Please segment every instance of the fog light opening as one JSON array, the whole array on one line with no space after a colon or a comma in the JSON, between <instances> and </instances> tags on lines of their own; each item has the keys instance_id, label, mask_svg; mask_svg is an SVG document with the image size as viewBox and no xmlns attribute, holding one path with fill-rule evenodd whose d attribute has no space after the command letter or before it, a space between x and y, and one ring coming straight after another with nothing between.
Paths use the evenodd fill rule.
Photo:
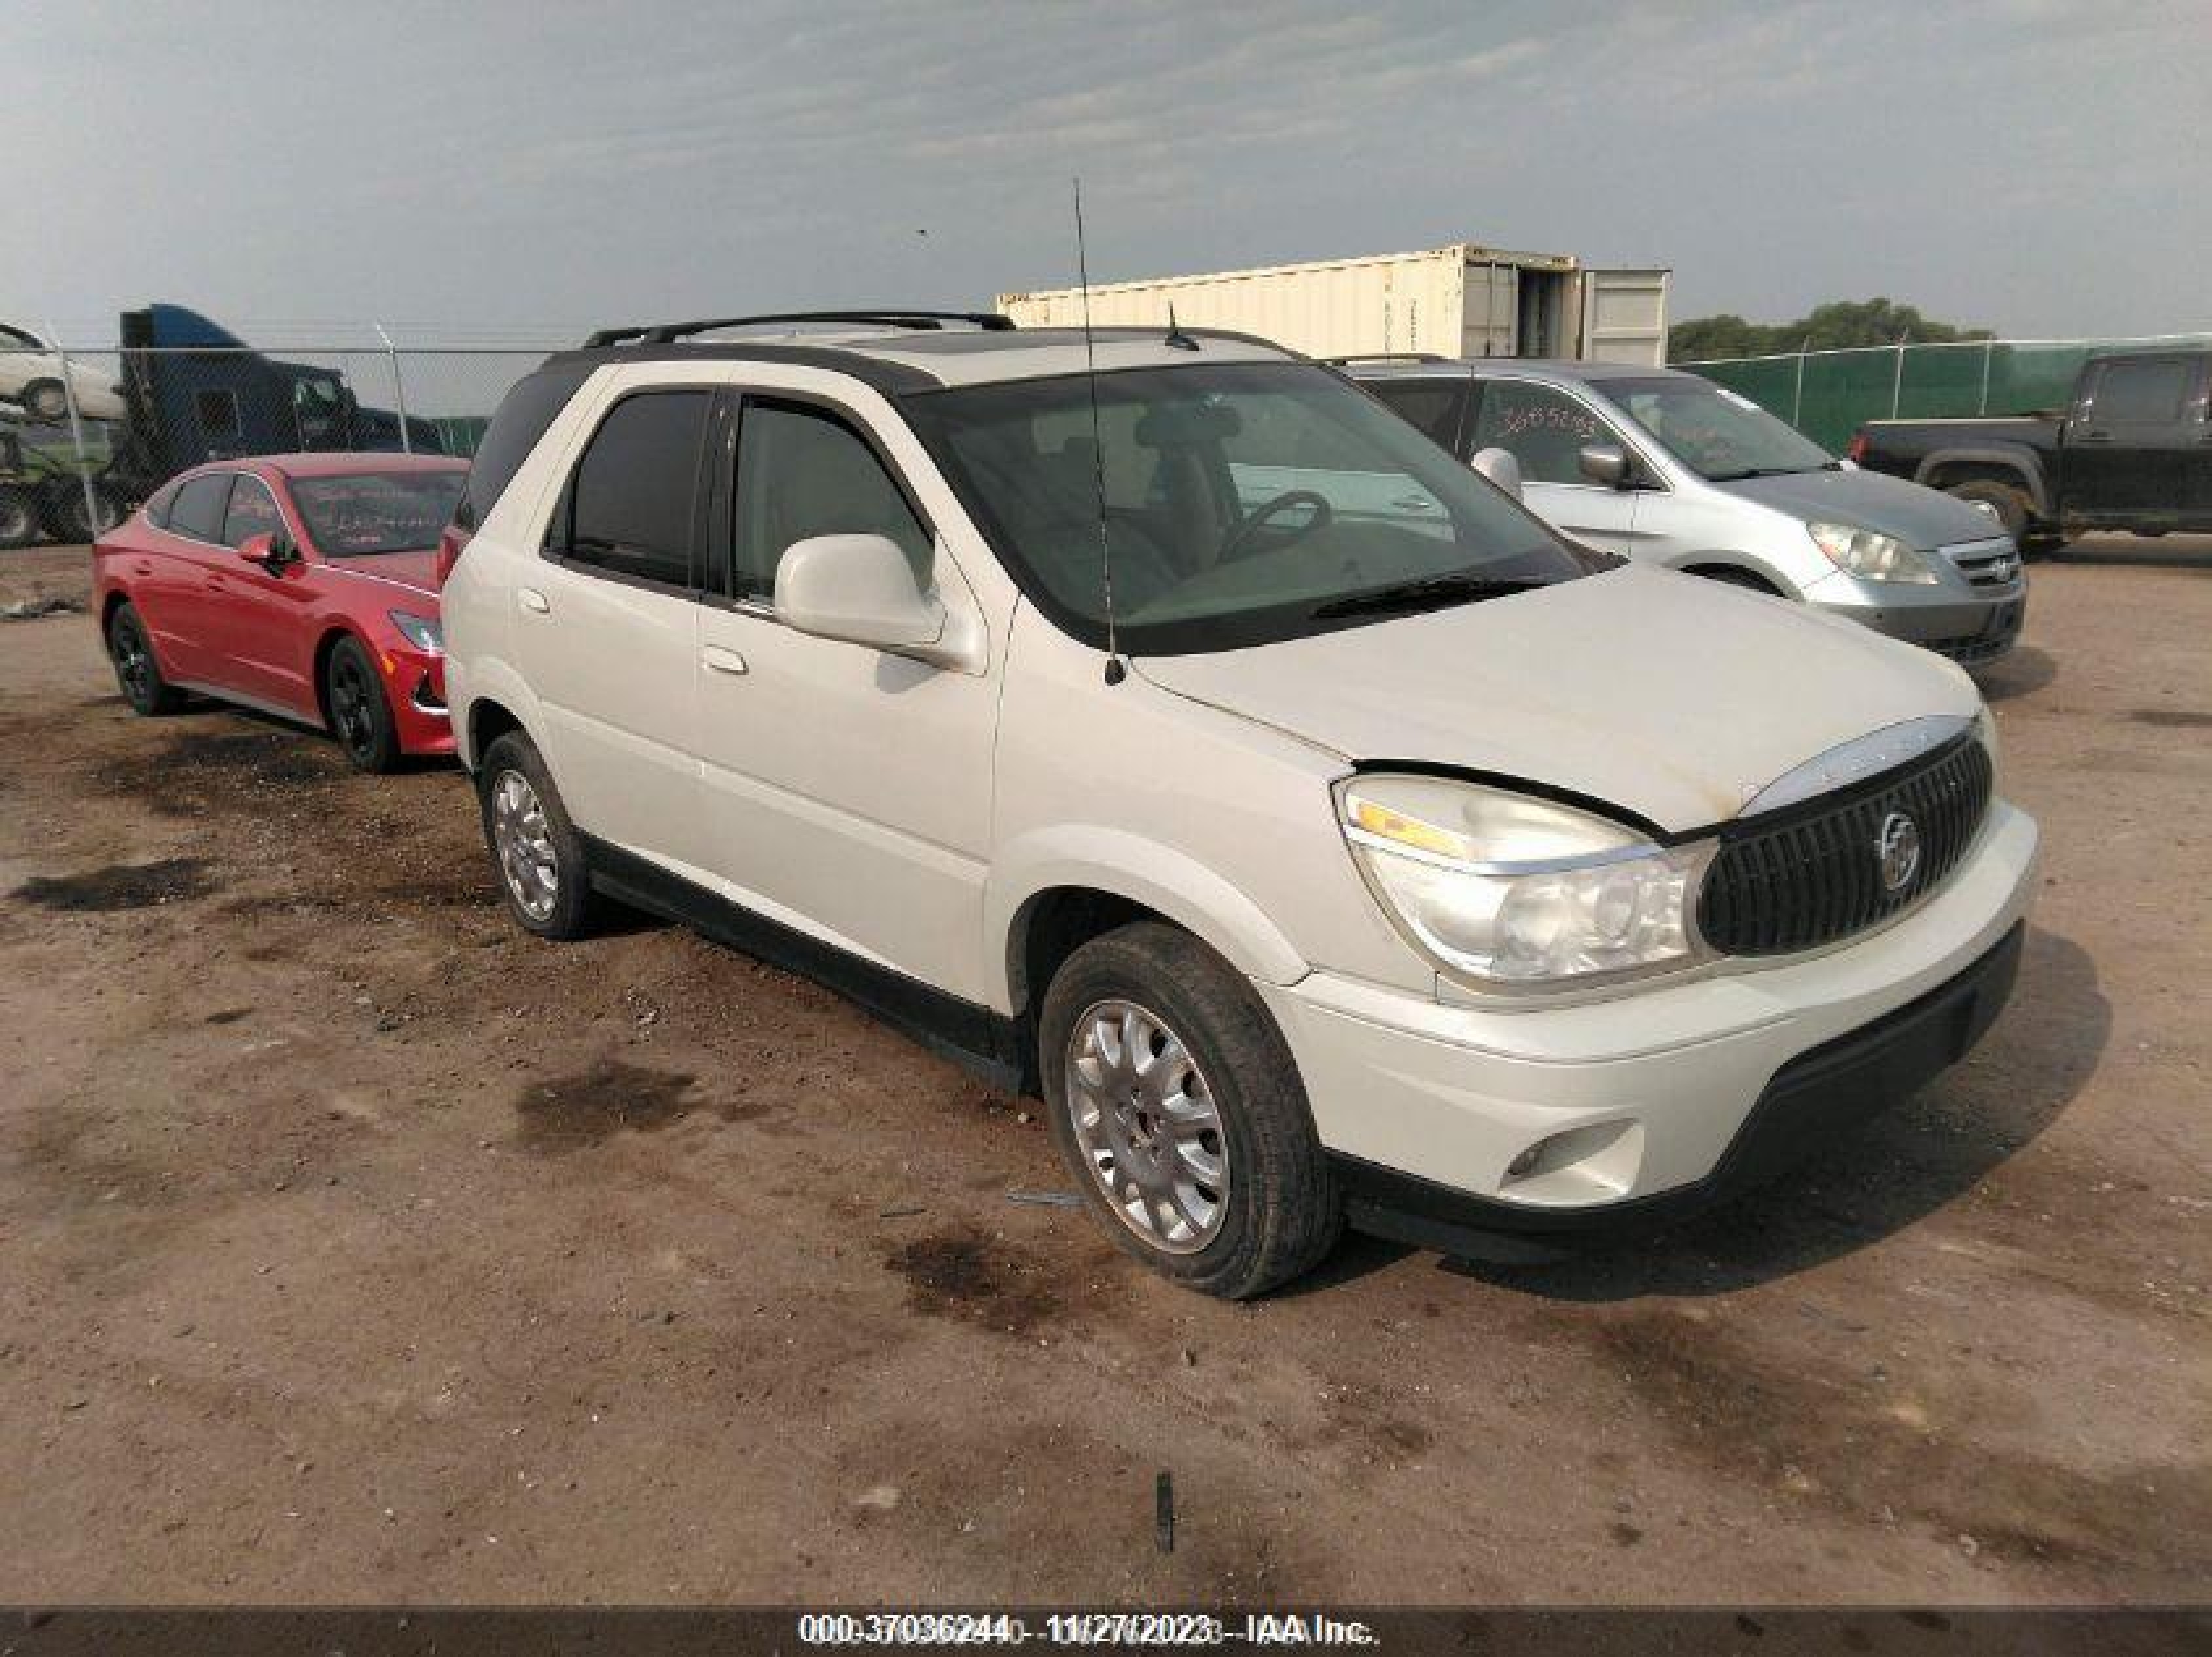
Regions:
<instances>
[{"instance_id":1,"label":"fog light opening","mask_svg":"<svg viewBox=\"0 0 2212 1657\"><path fill-rule=\"evenodd\" d=\"M1642 1152L1642 1134L1634 1120L1618 1120L1578 1126L1547 1136L1525 1147L1508 1162L1500 1182L1500 1192L1520 1199L1541 1202L1588 1200L1624 1192L1632 1185Z\"/></svg>"}]
</instances>

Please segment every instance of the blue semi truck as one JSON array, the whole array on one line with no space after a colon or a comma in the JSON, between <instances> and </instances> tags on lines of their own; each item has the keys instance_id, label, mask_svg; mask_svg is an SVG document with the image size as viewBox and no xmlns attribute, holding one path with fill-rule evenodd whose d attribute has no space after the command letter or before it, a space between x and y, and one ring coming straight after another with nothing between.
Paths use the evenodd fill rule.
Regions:
<instances>
[{"instance_id":1,"label":"blue semi truck","mask_svg":"<svg viewBox=\"0 0 2212 1657\"><path fill-rule=\"evenodd\" d=\"M278 359L255 349L222 326L185 307L156 303L121 315L121 421L79 420L77 430L15 415L0 428L0 546L21 545L43 533L64 541L88 541L121 518L170 476L208 460L307 451L446 451L440 429L422 418L403 420L397 412L361 405L340 370Z\"/></svg>"}]
</instances>

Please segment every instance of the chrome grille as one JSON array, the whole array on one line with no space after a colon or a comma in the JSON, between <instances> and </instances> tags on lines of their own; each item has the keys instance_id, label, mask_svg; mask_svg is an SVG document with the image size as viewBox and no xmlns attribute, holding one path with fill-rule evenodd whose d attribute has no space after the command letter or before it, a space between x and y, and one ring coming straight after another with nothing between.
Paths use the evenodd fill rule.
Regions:
<instances>
[{"instance_id":1,"label":"chrome grille","mask_svg":"<svg viewBox=\"0 0 2212 1657\"><path fill-rule=\"evenodd\" d=\"M1943 882L1970 845L1990 805L1994 778L1987 751L1970 733L1934 753L1866 783L1727 828L1700 893L1697 920L1706 941L1727 954L1748 956L1793 953L1848 938L1905 908ZM1911 822L1919 850L1917 867L1894 888L1886 883L1881 841L1893 813Z\"/></svg>"},{"instance_id":2,"label":"chrome grille","mask_svg":"<svg viewBox=\"0 0 2212 1657\"><path fill-rule=\"evenodd\" d=\"M1972 586L2005 586L2020 579L2021 561L2016 547L2008 537L2000 537L1984 541L1947 546L1941 549L1944 556L1954 566Z\"/></svg>"}]
</instances>

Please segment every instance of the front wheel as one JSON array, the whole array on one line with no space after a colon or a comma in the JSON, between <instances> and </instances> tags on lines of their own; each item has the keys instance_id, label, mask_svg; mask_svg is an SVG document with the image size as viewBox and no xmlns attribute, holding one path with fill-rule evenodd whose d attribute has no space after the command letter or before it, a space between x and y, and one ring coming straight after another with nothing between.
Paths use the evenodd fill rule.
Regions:
<instances>
[{"instance_id":1,"label":"front wheel","mask_svg":"<svg viewBox=\"0 0 2212 1657\"><path fill-rule=\"evenodd\" d=\"M525 929L540 937L565 940L584 937L591 928L595 906L585 846L535 745L520 731L511 731L493 741L482 757L476 778L484 835L510 914Z\"/></svg>"},{"instance_id":2,"label":"front wheel","mask_svg":"<svg viewBox=\"0 0 2212 1657\"><path fill-rule=\"evenodd\" d=\"M330 726L351 766L361 772L373 774L388 772L398 763L400 750L395 721L385 689L365 646L349 636L340 640L332 650L325 668L325 695Z\"/></svg>"},{"instance_id":3,"label":"front wheel","mask_svg":"<svg viewBox=\"0 0 2212 1657\"><path fill-rule=\"evenodd\" d=\"M1090 1207L1125 1250L1171 1281L1220 1298L1246 1299L1303 1274L1328 1254L1342 1229L1342 1205L1316 1132L1300 1076L1278 1028L1241 974L1191 935L1162 923L1128 925L1081 946L1058 971L1045 996L1039 1019L1040 1055L1053 1134Z\"/></svg>"},{"instance_id":4,"label":"front wheel","mask_svg":"<svg viewBox=\"0 0 2212 1657\"><path fill-rule=\"evenodd\" d=\"M68 418L69 403L67 391L59 379L46 378L29 381L20 394L19 404L27 416L34 422L51 425L62 423Z\"/></svg>"},{"instance_id":5,"label":"front wheel","mask_svg":"<svg viewBox=\"0 0 2212 1657\"><path fill-rule=\"evenodd\" d=\"M49 517L57 538L65 544L87 544L95 541L121 523L126 515L119 499L104 486L94 484L89 504L82 482L71 481L50 485Z\"/></svg>"}]
</instances>

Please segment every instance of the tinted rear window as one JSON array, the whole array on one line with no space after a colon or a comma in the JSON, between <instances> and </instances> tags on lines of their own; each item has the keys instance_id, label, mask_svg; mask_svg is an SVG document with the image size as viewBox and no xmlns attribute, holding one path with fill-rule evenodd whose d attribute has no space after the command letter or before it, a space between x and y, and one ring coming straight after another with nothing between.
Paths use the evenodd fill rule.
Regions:
<instances>
[{"instance_id":1,"label":"tinted rear window","mask_svg":"<svg viewBox=\"0 0 2212 1657\"><path fill-rule=\"evenodd\" d=\"M452 521L460 530L472 531L490 510L556 416L597 364L574 363L539 369L517 382L502 399L478 446Z\"/></svg>"},{"instance_id":2,"label":"tinted rear window","mask_svg":"<svg viewBox=\"0 0 2212 1657\"><path fill-rule=\"evenodd\" d=\"M219 543L232 479L230 472L222 472L194 477L182 485L170 509L168 527L180 535L210 543Z\"/></svg>"},{"instance_id":3,"label":"tinted rear window","mask_svg":"<svg viewBox=\"0 0 2212 1657\"><path fill-rule=\"evenodd\" d=\"M613 405L593 435L569 483L562 513L550 530L557 550L569 558L616 573L681 586L691 584L690 565L702 440L713 396L703 390L635 393Z\"/></svg>"}]
</instances>

